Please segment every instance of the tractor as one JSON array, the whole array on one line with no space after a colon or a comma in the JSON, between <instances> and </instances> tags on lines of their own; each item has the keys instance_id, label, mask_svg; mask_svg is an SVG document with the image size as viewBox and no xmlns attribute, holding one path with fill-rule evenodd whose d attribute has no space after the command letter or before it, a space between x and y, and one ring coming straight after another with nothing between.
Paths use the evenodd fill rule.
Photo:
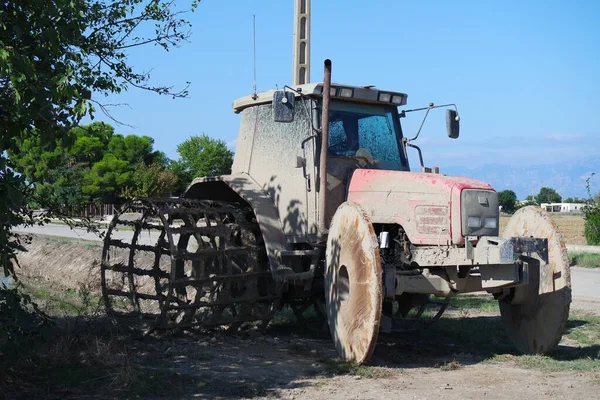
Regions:
<instances>
[{"instance_id":1,"label":"tractor","mask_svg":"<svg viewBox=\"0 0 600 400\"><path fill-rule=\"evenodd\" d=\"M139 198L124 206L112 221L106 235L101 264L102 292L109 314L146 318L151 329L180 329L224 327L232 332L248 323L266 325L283 305L288 305L300 316L311 305L326 318L335 347L342 358L361 364L370 360L380 332L393 332L403 319L422 314L427 305L464 293L487 292L497 299L506 331L519 351L533 354L546 353L556 347L565 329L571 298L569 265L564 244L547 212L535 207L520 208L511 218L500 236L498 195L489 184L469 178L443 175L438 168L425 168L420 148L403 133L401 121L411 112L445 108L447 135L458 139L460 118L455 105L430 106L404 111L408 96L400 92L331 83L331 61L325 60L323 82L297 84L244 97L233 102L233 111L242 115L231 175L196 178L181 197L160 199ZM407 156L408 147L419 151L420 171L412 171Z\"/></svg>"}]
</instances>

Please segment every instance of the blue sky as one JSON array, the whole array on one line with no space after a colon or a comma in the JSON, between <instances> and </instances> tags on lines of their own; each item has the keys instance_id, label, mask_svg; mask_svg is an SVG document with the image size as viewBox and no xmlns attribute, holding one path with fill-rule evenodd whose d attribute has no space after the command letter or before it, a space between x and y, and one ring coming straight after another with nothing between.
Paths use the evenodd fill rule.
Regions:
<instances>
[{"instance_id":1,"label":"blue sky","mask_svg":"<svg viewBox=\"0 0 600 400\"><path fill-rule=\"evenodd\" d=\"M333 81L355 85L375 85L380 88L408 93L408 108L452 102L457 104L461 117L461 137L455 141L445 136L444 114L441 110L431 115L417 142L423 148L426 165L479 167L488 163L522 165L545 164L575 160L598 155L600 147L600 8L599 1L432 1L424 2L392 0L312 0L312 81L322 80L322 61L329 57L333 62ZM193 26L191 41L167 53L157 48L136 49L131 55L133 65L152 72L153 83L183 87L186 81L192 81L189 99L172 99L133 89L105 102L129 104L114 111L114 117L132 126L117 127L118 133L148 135L155 139L155 147L176 159L176 146L190 136L205 133L235 145L239 120L230 107L234 99L252 92L252 16L257 15L257 82L259 91L292 83L293 0L202 0L196 12L189 16ZM421 117L411 113L403 122L406 134L416 132Z\"/></svg>"}]
</instances>

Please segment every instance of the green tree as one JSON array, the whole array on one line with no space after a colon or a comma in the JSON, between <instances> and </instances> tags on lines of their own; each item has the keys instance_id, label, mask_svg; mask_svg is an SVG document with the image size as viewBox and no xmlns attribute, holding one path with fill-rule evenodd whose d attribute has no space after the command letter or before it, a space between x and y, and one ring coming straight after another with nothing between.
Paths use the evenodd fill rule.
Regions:
<instances>
[{"instance_id":1,"label":"green tree","mask_svg":"<svg viewBox=\"0 0 600 400\"><path fill-rule=\"evenodd\" d=\"M181 158L173 163L173 169L178 175L183 186L187 187L195 177L212 176L230 174L233 161L233 152L227 148L225 141L218 139L214 139L204 134L200 136L193 136L177 146L177 152Z\"/></svg>"},{"instance_id":2,"label":"green tree","mask_svg":"<svg viewBox=\"0 0 600 400\"><path fill-rule=\"evenodd\" d=\"M537 200L538 204L545 203L560 203L562 199L560 195L553 189L548 187L542 187L539 193L536 197L536 202Z\"/></svg>"},{"instance_id":3,"label":"green tree","mask_svg":"<svg viewBox=\"0 0 600 400\"><path fill-rule=\"evenodd\" d=\"M513 213L516 209L517 196L515 192L511 190L505 190L498 193L498 197L499 205L502 206L502 211L509 213Z\"/></svg>"},{"instance_id":4,"label":"green tree","mask_svg":"<svg viewBox=\"0 0 600 400\"><path fill-rule=\"evenodd\" d=\"M132 174L129 162L118 158L111 153L106 153L102 160L94 164L90 171L83 178L82 192L90 196L93 200L108 203L115 203L121 195L124 188L131 185L131 180Z\"/></svg>"},{"instance_id":5,"label":"green tree","mask_svg":"<svg viewBox=\"0 0 600 400\"><path fill-rule=\"evenodd\" d=\"M113 154L118 158L129 162L133 164L142 161L149 165L152 161L153 157L153 149L154 139L147 136L141 136L131 135L125 136L116 134L111 138L108 144L108 151Z\"/></svg>"},{"instance_id":6,"label":"green tree","mask_svg":"<svg viewBox=\"0 0 600 400\"><path fill-rule=\"evenodd\" d=\"M19 142L19 152L9 152L11 159L25 175L28 181L34 185L36 198L34 203L38 206L68 211L81 207L94 200L98 201L111 199L118 202L124 188L115 191L115 180L112 172L107 175L107 168L113 168L120 177L119 181L130 185L134 183L126 179L127 173L131 174L136 170L143 170L138 165L148 166L154 163L162 165L164 169L168 167L169 161L163 153L152 149L153 139L146 136L141 137L133 135L124 136L114 133L114 128L106 123L93 123L88 125L74 128L69 131L66 140L59 139L45 149L40 143L39 139ZM112 154L115 158L104 159L107 154ZM86 189L83 190L84 176ZM148 196L148 194L138 194L138 196ZM125 163L116 163L121 160Z\"/></svg>"},{"instance_id":7,"label":"green tree","mask_svg":"<svg viewBox=\"0 0 600 400\"><path fill-rule=\"evenodd\" d=\"M187 96L187 90L175 91L169 87L151 85L148 72L141 72L131 64L128 52L133 48L148 45L157 45L167 50L187 39L190 24L182 18L184 10L176 8L173 2L162 2L155 0L42 0L36 1L5 1L0 8L0 263L6 274L14 275L15 251L24 247L12 233L12 226L26 222L28 213L26 206L33 196L29 183L14 162L6 157L7 152L18 153L18 143L27 140L37 143L40 147L53 146L57 139L68 138L67 132L86 115L93 116L97 108L106 111L108 107L92 97L92 93L99 98L134 87L176 97ZM196 7L198 0L191 0L191 9Z\"/></svg>"},{"instance_id":8,"label":"green tree","mask_svg":"<svg viewBox=\"0 0 600 400\"><path fill-rule=\"evenodd\" d=\"M577 197L569 197L565 199L563 199L563 202L568 203L575 203L582 204L588 202L584 199L581 199Z\"/></svg>"},{"instance_id":9,"label":"green tree","mask_svg":"<svg viewBox=\"0 0 600 400\"><path fill-rule=\"evenodd\" d=\"M131 186L124 191L124 196L129 198L138 197L163 197L175 191L179 186L179 180L177 175L173 171L168 169L163 165L159 163L154 163L149 166L139 162L136 167L132 175L131 182Z\"/></svg>"}]
</instances>

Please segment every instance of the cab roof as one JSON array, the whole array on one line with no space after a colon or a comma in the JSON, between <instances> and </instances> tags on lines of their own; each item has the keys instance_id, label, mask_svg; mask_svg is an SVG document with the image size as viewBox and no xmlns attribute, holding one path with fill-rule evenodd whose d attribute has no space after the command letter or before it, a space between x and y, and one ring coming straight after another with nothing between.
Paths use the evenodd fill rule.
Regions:
<instances>
[{"instance_id":1,"label":"cab roof","mask_svg":"<svg viewBox=\"0 0 600 400\"><path fill-rule=\"evenodd\" d=\"M406 105L407 99L407 94L393 91L381 90L371 86L362 87L332 83L331 86L331 98L362 103L389 105L399 106ZM234 113L239 113L244 109L252 106L270 103L272 102L275 89L243 97L234 101L233 106ZM309 97L316 98L322 97L323 82L320 82L299 85L293 88L296 92L288 88L281 89L294 93L298 97L302 94Z\"/></svg>"}]
</instances>

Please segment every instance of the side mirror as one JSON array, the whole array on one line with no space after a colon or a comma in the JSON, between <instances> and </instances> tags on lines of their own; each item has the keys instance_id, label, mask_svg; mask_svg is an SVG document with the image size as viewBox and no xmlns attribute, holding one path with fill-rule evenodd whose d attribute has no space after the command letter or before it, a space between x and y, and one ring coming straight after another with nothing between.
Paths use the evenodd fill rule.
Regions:
<instances>
[{"instance_id":1,"label":"side mirror","mask_svg":"<svg viewBox=\"0 0 600 400\"><path fill-rule=\"evenodd\" d=\"M448 109L446 111L446 125L448 137L455 139L459 137L460 123L459 125L460 118L456 110Z\"/></svg>"},{"instance_id":2,"label":"side mirror","mask_svg":"<svg viewBox=\"0 0 600 400\"><path fill-rule=\"evenodd\" d=\"M295 96L293 92L275 91L273 98L273 116L275 122L291 122L294 120L295 100Z\"/></svg>"}]
</instances>

